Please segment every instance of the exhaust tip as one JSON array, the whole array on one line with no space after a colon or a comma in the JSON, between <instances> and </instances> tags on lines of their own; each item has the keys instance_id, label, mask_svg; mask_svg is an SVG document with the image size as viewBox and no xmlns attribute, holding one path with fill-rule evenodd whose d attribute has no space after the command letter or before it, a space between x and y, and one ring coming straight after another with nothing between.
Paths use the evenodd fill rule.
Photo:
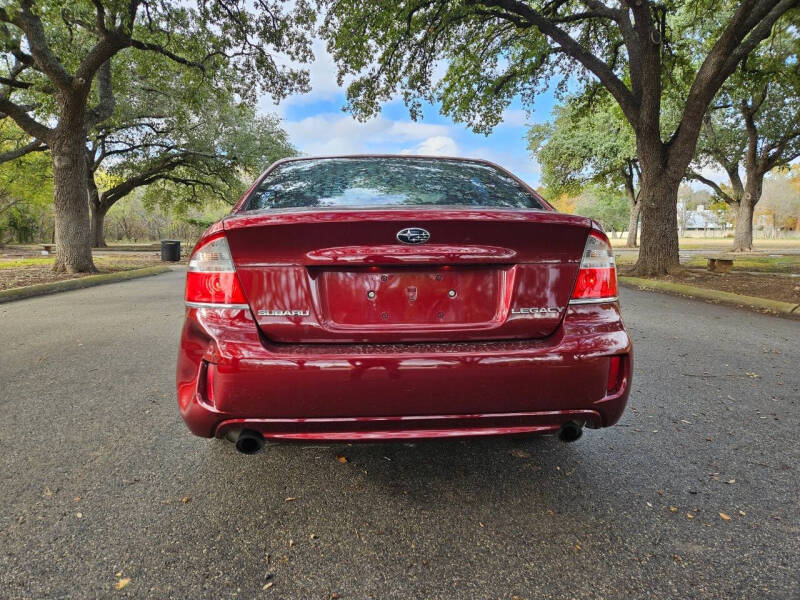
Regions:
<instances>
[{"instance_id":1,"label":"exhaust tip","mask_svg":"<svg viewBox=\"0 0 800 600\"><path fill-rule=\"evenodd\" d=\"M577 441L582 435L583 424L572 421L563 424L559 432L559 439L563 442L567 443Z\"/></svg>"},{"instance_id":2,"label":"exhaust tip","mask_svg":"<svg viewBox=\"0 0 800 600\"><path fill-rule=\"evenodd\" d=\"M235 444L237 451L244 454L251 455L258 453L264 447L264 439L262 434L256 431L246 429L241 431L236 440Z\"/></svg>"}]
</instances>

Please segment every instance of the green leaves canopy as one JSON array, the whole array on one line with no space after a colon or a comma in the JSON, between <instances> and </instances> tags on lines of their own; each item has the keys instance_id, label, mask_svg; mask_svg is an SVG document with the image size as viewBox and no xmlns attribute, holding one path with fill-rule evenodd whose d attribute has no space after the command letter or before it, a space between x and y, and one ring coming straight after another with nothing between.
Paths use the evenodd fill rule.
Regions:
<instances>
[{"instance_id":1,"label":"green leaves canopy","mask_svg":"<svg viewBox=\"0 0 800 600\"><path fill-rule=\"evenodd\" d=\"M636 161L636 145L633 130L622 115L620 109L606 93L589 107L576 98L570 98L562 105L555 107L553 122L531 126L528 135L528 148L536 157L542 169L542 182L552 193L576 195L586 186L593 183L615 188L619 186L625 173L630 171Z\"/></svg>"}]
</instances>

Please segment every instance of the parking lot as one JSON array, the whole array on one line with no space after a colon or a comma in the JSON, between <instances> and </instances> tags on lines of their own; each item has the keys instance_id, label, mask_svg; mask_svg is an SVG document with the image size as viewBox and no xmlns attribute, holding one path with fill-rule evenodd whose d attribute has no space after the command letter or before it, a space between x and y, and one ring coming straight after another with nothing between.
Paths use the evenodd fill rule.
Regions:
<instances>
[{"instance_id":1,"label":"parking lot","mask_svg":"<svg viewBox=\"0 0 800 600\"><path fill-rule=\"evenodd\" d=\"M181 271L155 277L0 305L0 597L281 598L714 598L797 598L800 593L800 443L800 322L629 289L622 290L623 312L635 344L634 389L626 414L616 427L585 433L576 444L561 444L554 436L525 440L482 440L358 445L270 446L257 456L240 456L229 443L192 437L179 418L174 396L174 364L183 313Z\"/></svg>"}]
</instances>

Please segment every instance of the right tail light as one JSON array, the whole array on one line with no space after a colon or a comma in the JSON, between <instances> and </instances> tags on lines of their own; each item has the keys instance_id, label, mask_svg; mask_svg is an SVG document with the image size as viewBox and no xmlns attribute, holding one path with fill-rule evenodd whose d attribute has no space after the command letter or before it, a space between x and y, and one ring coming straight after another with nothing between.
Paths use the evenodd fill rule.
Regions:
<instances>
[{"instance_id":1,"label":"right tail light","mask_svg":"<svg viewBox=\"0 0 800 600\"><path fill-rule=\"evenodd\" d=\"M582 258L578 275L570 303L574 304L606 302L617 301L618 290L615 261L611 247L606 237L599 232L591 231L587 239Z\"/></svg>"}]
</instances>

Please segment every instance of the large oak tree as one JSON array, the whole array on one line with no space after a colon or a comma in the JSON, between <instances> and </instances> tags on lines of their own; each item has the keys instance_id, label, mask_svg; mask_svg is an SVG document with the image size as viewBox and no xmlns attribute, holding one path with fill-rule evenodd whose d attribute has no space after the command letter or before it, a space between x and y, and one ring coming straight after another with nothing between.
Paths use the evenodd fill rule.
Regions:
<instances>
[{"instance_id":1,"label":"large oak tree","mask_svg":"<svg viewBox=\"0 0 800 600\"><path fill-rule=\"evenodd\" d=\"M85 150L88 131L113 115L115 102L111 61L130 59L130 53L153 53L190 69L197 69L213 82L218 74L233 75L231 82L245 98L262 89L278 99L293 91L307 89L308 73L282 67L273 55L275 51L294 61L306 61L310 56L309 33L314 16L303 1L295 3L291 16L285 13L281 0L199 0L195 5L179 0L15 0L0 7L0 113L14 120L31 138L49 146L53 164L57 254L55 270L93 271L87 196L87 165Z\"/></svg>"},{"instance_id":2,"label":"large oak tree","mask_svg":"<svg viewBox=\"0 0 800 600\"><path fill-rule=\"evenodd\" d=\"M775 28L772 36L745 60L724 85L705 118L697 148L697 167L709 166L724 170L730 183L723 187L697 169L691 168L687 177L700 181L713 189L717 197L730 205L736 212L733 251L752 251L754 210L761 197L766 174L777 168L786 166L800 156L800 38L797 33L799 22Z\"/></svg>"},{"instance_id":3,"label":"large oak tree","mask_svg":"<svg viewBox=\"0 0 800 600\"><path fill-rule=\"evenodd\" d=\"M502 112L516 96L529 103L557 74L568 75L581 93L591 95L598 86L604 86L615 99L635 133L641 176L642 226L641 252L635 270L644 275L662 274L678 264L677 190L693 155L705 112L725 80L771 31L772 27L786 12L798 6L798 0L745 0L741 2L702 0L690 2L637 0L606 3L601 0L382 0L374 3L357 0L319 0L327 12L322 32L339 67L340 80L353 76L348 89L348 109L363 118L375 114L383 103L400 92L416 118L419 114L422 100L440 102L444 112L485 132L502 120ZM661 100L672 79L680 79L686 90L677 127L663 131ZM695 68L693 41L702 36L709 40L708 49ZM444 75L437 79L441 60L446 62Z\"/></svg>"}]
</instances>

